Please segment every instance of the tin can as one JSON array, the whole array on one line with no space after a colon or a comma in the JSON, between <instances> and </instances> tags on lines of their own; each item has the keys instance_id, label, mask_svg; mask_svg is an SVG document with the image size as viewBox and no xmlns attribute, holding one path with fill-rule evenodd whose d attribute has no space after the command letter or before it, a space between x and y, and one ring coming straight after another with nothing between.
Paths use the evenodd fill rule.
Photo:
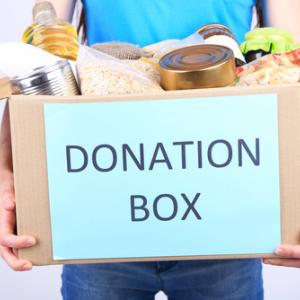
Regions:
<instances>
[{"instance_id":1,"label":"tin can","mask_svg":"<svg viewBox=\"0 0 300 300\"><path fill-rule=\"evenodd\" d=\"M16 95L55 95L59 96L78 95L80 94L79 88L69 62L66 60L61 60L53 65L40 67L34 70L31 73L24 76L17 76L11 79L12 93Z\"/></svg>"},{"instance_id":2,"label":"tin can","mask_svg":"<svg viewBox=\"0 0 300 300\"><path fill-rule=\"evenodd\" d=\"M235 58L232 50L226 47L215 45L197 45L178 49L168 53L162 57L159 63L159 67L161 78L161 85L166 90L171 90L194 89L205 88L222 87L232 85L236 79L235 66Z\"/></svg>"}]
</instances>

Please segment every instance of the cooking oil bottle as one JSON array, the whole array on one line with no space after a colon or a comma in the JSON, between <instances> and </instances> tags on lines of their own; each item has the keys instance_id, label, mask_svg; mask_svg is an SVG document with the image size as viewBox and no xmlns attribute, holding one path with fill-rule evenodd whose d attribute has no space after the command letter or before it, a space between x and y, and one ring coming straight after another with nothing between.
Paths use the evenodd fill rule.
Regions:
<instances>
[{"instance_id":1,"label":"cooking oil bottle","mask_svg":"<svg viewBox=\"0 0 300 300\"><path fill-rule=\"evenodd\" d=\"M50 53L65 59L76 60L78 55L79 48L79 44L77 40L77 33L75 28L70 24L57 18L57 15L52 3L46 1L44 2L40 2L35 5L33 9L33 24L26 29L22 37L22 41L40 48Z\"/></svg>"}]
</instances>

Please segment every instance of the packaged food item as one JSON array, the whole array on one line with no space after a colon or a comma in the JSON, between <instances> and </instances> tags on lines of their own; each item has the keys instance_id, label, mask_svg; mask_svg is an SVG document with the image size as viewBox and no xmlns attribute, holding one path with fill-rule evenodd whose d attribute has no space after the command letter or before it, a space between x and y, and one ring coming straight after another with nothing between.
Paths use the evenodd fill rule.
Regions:
<instances>
[{"instance_id":1,"label":"packaged food item","mask_svg":"<svg viewBox=\"0 0 300 300\"><path fill-rule=\"evenodd\" d=\"M229 48L233 51L236 61L236 65L239 66L245 64L245 59L239 47L238 43L235 38L233 33L229 28L224 25L220 24L209 24L205 26L204 26L197 30L197 33L204 37L205 44L219 45L224 46Z\"/></svg>"},{"instance_id":2,"label":"packaged food item","mask_svg":"<svg viewBox=\"0 0 300 300\"><path fill-rule=\"evenodd\" d=\"M300 48L300 44L294 43L292 34L287 30L269 27L263 28L257 28L247 33L245 37L247 39L242 43L240 47L242 51L245 56L247 62L253 61L265 55L272 53L283 53L291 51Z\"/></svg>"},{"instance_id":3,"label":"packaged food item","mask_svg":"<svg viewBox=\"0 0 300 300\"><path fill-rule=\"evenodd\" d=\"M55 64L60 58L49 53L41 49L28 44L11 42L12 43L0 43L0 71L8 77L21 76L29 73L33 70L39 67L43 66L47 66Z\"/></svg>"},{"instance_id":4,"label":"packaged food item","mask_svg":"<svg viewBox=\"0 0 300 300\"><path fill-rule=\"evenodd\" d=\"M84 46L80 48L77 64L77 68L81 91L83 95L98 95L121 94L128 94L150 92L161 92L162 90L158 82L149 76L151 65L147 65L144 73L127 61L117 59L111 56L88 47ZM144 64L146 63L142 62L140 63Z\"/></svg>"},{"instance_id":5,"label":"packaged food item","mask_svg":"<svg viewBox=\"0 0 300 300\"><path fill-rule=\"evenodd\" d=\"M125 62L129 65L136 69L137 69L137 71L142 73L143 74L149 79L154 82L158 82L156 83L160 84L160 74L158 69L156 68L150 63L141 59L137 60L126 60Z\"/></svg>"},{"instance_id":6,"label":"packaged food item","mask_svg":"<svg viewBox=\"0 0 300 300\"><path fill-rule=\"evenodd\" d=\"M92 45L92 49L93 48L99 51L107 54L119 59L126 59L131 60L129 59L135 60L139 59L143 57L151 57L151 55L141 48L139 46L128 43L122 42L107 42L103 43L99 43Z\"/></svg>"},{"instance_id":7,"label":"packaged food item","mask_svg":"<svg viewBox=\"0 0 300 300\"><path fill-rule=\"evenodd\" d=\"M238 66L245 64L245 60L243 55L235 38L231 30L227 27L223 25L219 24L210 24L202 27L192 34L185 38L181 40L177 39L173 40L168 40L144 47L144 50L152 54L153 58L140 58L144 61L146 61L153 65L155 68L159 69L158 64L160 59L166 54L172 51L183 48L191 46L203 45L203 44L224 46L231 49L233 52Z\"/></svg>"},{"instance_id":8,"label":"packaged food item","mask_svg":"<svg viewBox=\"0 0 300 300\"><path fill-rule=\"evenodd\" d=\"M144 47L143 46L143 50L147 52L151 56L153 57L154 56L163 48L175 43L179 41L178 39L167 39L169 40L165 40L152 44L148 45Z\"/></svg>"},{"instance_id":9,"label":"packaged food item","mask_svg":"<svg viewBox=\"0 0 300 300\"><path fill-rule=\"evenodd\" d=\"M78 54L79 46L77 39L77 32L75 27L65 21L59 20L57 18L56 12L51 2L43 1L45 2L38 2L33 9L33 17L34 23L26 29L21 40L25 43L31 44L42 49L62 58L72 60L76 60Z\"/></svg>"},{"instance_id":10,"label":"packaged food item","mask_svg":"<svg viewBox=\"0 0 300 300\"><path fill-rule=\"evenodd\" d=\"M159 63L160 68L161 82L162 87L166 90L171 90L190 89L203 88L222 87L232 85L236 79L235 68L235 58L232 50L224 46L212 45L201 45L197 46L192 46L175 50L162 57Z\"/></svg>"},{"instance_id":11,"label":"packaged food item","mask_svg":"<svg viewBox=\"0 0 300 300\"><path fill-rule=\"evenodd\" d=\"M181 40L173 40L173 42L168 43L164 45L159 49L156 52L154 56L158 58L160 58L165 54L169 52L177 49L184 48L190 46L199 45L204 44L204 40L201 34L200 34L196 32Z\"/></svg>"},{"instance_id":12,"label":"packaged food item","mask_svg":"<svg viewBox=\"0 0 300 300\"><path fill-rule=\"evenodd\" d=\"M177 39L174 39L162 41L151 45L149 45L143 48L148 54L149 52L150 57L142 57L139 59L151 65L157 70L159 70L159 60L167 53L173 51L177 49L184 48L190 46L196 45L200 45L204 43L203 37L199 34L198 33L194 33L189 36L181 40Z\"/></svg>"},{"instance_id":13,"label":"packaged food item","mask_svg":"<svg viewBox=\"0 0 300 300\"><path fill-rule=\"evenodd\" d=\"M275 54L269 54L246 65L237 69L238 78L237 85L240 86L261 85L276 84L295 83L300 81L300 49L298 49L287 53Z\"/></svg>"},{"instance_id":14,"label":"packaged food item","mask_svg":"<svg viewBox=\"0 0 300 300\"><path fill-rule=\"evenodd\" d=\"M70 65L67 60L61 60L50 66L45 66L35 69L28 74L20 76L16 76L11 79L12 91L13 94L34 95L55 95L59 96L78 95L80 94L79 89Z\"/></svg>"}]
</instances>

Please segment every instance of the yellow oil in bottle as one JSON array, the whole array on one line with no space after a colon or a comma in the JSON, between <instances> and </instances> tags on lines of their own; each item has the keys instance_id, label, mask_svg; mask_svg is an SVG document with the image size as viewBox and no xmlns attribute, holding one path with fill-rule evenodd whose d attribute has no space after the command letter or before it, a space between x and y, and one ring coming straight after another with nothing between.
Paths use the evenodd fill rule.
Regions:
<instances>
[{"instance_id":1,"label":"yellow oil in bottle","mask_svg":"<svg viewBox=\"0 0 300 300\"><path fill-rule=\"evenodd\" d=\"M76 60L78 55L79 48L79 44L77 40L77 33L75 28L71 24L57 19L55 10L51 3L47 2L43 2L36 4L33 10L34 23L25 30L22 37L22 41L40 48L50 53L65 59Z\"/></svg>"}]
</instances>

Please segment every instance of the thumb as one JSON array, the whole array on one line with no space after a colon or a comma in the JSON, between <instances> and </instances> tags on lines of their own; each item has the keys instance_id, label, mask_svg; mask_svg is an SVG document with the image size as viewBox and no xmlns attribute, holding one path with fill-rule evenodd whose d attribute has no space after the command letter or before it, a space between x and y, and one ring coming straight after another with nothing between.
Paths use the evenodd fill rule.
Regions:
<instances>
[{"instance_id":1,"label":"thumb","mask_svg":"<svg viewBox=\"0 0 300 300\"><path fill-rule=\"evenodd\" d=\"M300 245L282 245L276 249L276 255L283 257L296 258L300 258Z\"/></svg>"}]
</instances>

